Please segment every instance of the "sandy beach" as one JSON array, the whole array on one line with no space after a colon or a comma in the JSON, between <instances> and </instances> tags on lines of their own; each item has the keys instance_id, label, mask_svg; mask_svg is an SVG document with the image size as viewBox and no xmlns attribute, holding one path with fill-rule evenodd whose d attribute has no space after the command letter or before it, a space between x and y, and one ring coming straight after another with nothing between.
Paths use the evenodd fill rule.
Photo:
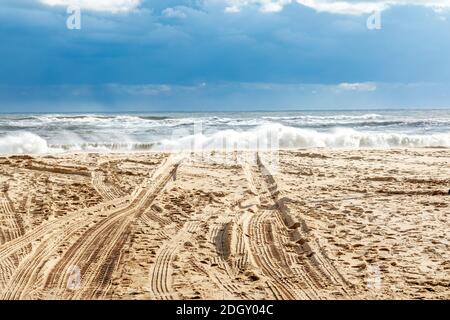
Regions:
<instances>
[{"instance_id":1,"label":"sandy beach","mask_svg":"<svg viewBox=\"0 0 450 320\"><path fill-rule=\"evenodd\" d=\"M0 299L450 299L450 149L440 148L406 149L320 149L286 150L275 154L247 152L225 154L220 152L175 154L153 153L66 154L43 156L0 156Z\"/></svg>"}]
</instances>

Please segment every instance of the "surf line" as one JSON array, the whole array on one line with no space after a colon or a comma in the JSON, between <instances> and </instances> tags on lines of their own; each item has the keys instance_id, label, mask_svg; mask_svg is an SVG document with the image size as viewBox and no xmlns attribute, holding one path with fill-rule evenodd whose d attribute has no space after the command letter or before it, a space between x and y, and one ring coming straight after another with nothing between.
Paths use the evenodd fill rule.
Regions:
<instances>
[{"instance_id":1,"label":"surf line","mask_svg":"<svg viewBox=\"0 0 450 320\"><path fill-rule=\"evenodd\" d=\"M177 315L203 315L204 318L208 317L211 307L190 307L183 304L182 308L181 306L177 307L177 312L176 310Z\"/></svg>"}]
</instances>

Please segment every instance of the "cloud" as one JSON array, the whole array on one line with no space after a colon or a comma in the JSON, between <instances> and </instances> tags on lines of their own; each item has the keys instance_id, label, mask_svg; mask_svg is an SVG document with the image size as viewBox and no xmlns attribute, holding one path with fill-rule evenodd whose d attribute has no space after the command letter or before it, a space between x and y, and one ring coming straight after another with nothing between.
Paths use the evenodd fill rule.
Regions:
<instances>
[{"instance_id":1,"label":"cloud","mask_svg":"<svg viewBox=\"0 0 450 320\"><path fill-rule=\"evenodd\" d=\"M140 4L142 0L38 0L42 3L51 6L77 6L83 9L97 11L104 11L114 13L131 11L137 8Z\"/></svg>"},{"instance_id":2,"label":"cloud","mask_svg":"<svg viewBox=\"0 0 450 320\"><path fill-rule=\"evenodd\" d=\"M313 9L318 12L324 12L336 14L355 15L368 14L377 11L382 11L393 6L406 5L411 5L427 7L439 12L450 8L450 0L340 0L336 1L328 0L219 0L226 3L225 11L229 13L235 13L240 12L242 8L250 6L259 8L259 11L265 13L273 13L282 11L285 6L295 3ZM41 3L51 6L66 6L75 5L87 10L100 11L115 13L133 11L147 0L35 0ZM175 8L169 8L164 9L163 15L167 17L176 18L184 18L186 14ZM216 3L218 0L204 0L205 3Z\"/></svg>"},{"instance_id":3,"label":"cloud","mask_svg":"<svg viewBox=\"0 0 450 320\"><path fill-rule=\"evenodd\" d=\"M384 1L352 1L354 2L346 1L338 1L316 0L296 0L300 4L312 8L319 12L325 12L339 14L348 14L355 15L371 13L377 11L381 11L387 8L388 4Z\"/></svg>"},{"instance_id":4,"label":"cloud","mask_svg":"<svg viewBox=\"0 0 450 320\"><path fill-rule=\"evenodd\" d=\"M422 6L432 8L435 10L441 10L450 8L450 1L448 0L395 0L384 0L362 1L357 0L353 1L341 1L319 0L297 0L298 3L314 9L319 12L326 12L340 14L351 14L355 15L371 13L377 11L382 11L390 7L404 5Z\"/></svg>"},{"instance_id":5,"label":"cloud","mask_svg":"<svg viewBox=\"0 0 450 320\"><path fill-rule=\"evenodd\" d=\"M278 12L282 10L285 5L290 4L293 0L228 0L228 5L225 10L232 13L238 12L242 9L240 8L251 5L255 5L259 7L260 11L268 13L271 12Z\"/></svg>"},{"instance_id":6,"label":"cloud","mask_svg":"<svg viewBox=\"0 0 450 320\"><path fill-rule=\"evenodd\" d=\"M354 91L365 92L376 91L377 89L377 85L373 83L342 83L338 85L337 86L338 91Z\"/></svg>"},{"instance_id":7,"label":"cloud","mask_svg":"<svg viewBox=\"0 0 450 320\"><path fill-rule=\"evenodd\" d=\"M338 108L355 109L388 108L394 106L401 108L417 108L428 107L448 109L448 97L446 93L450 92L450 84L412 83L407 84L395 83L378 83L377 91L337 91L335 85L292 83L235 83L209 83L205 85L201 83L188 85L158 84L125 85L119 84L73 85L42 85L27 87L5 86L0 85L0 101L9 107L8 112L52 112L73 111L81 112L132 111L148 112L155 111L225 111L296 110L303 109L330 110Z\"/></svg>"},{"instance_id":8,"label":"cloud","mask_svg":"<svg viewBox=\"0 0 450 320\"><path fill-rule=\"evenodd\" d=\"M5 44L0 52L0 84L21 85L50 84L92 84L111 83L139 85L145 83L190 84L194 83L241 82L318 83L331 84L334 91L338 83L429 82L450 82L450 44L448 40L450 22L441 21L425 7L397 7L383 15L383 32L374 33L366 29L366 16L322 14L293 2L276 14L260 14L256 5L245 8L237 15L224 12L225 0L208 0L196 2L189 0L142 0L137 8L126 14L92 11L82 15L82 30L77 32L66 29L65 7L50 7L35 0L2 0L0 6L0 41ZM168 8L185 13L186 19L165 17L174 13ZM158 88L138 88L150 94L158 92ZM33 52L23 49L33 47ZM346 90L351 95L356 92Z\"/></svg>"},{"instance_id":9,"label":"cloud","mask_svg":"<svg viewBox=\"0 0 450 320\"><path fill-rule=\"evenodd\" d=\"M171 86L164 84L153 84L131 85L109 84L105 86L117 93L128 94L133 95L150 96L168 93L172 90Z\"/></svg>"},{"instance_id":10,"label":"cloud","mask_svg":"<svg viewBox=\"0 0 450 320\"><path fill-rule=\"evenodd\" d=\"M340 1L324 0L227 0L228 4L226 8L226 12L239 12L244 6L258 6L262 12L279 12L287 5L295 2L303 6L311 8L318 12L324 12L336 14L357 15L372 13L376 11L382 11L393 6L406 5L422 6L431 8L438 12L450 8L450 0L364 0L363 1L357 0L344 0Z\"/></svg>"},{"instance_id":11,"label":"cloud","mask_svg":"<svg viewBox=\"0 0 450 320\"><path fill-rule=\"evenodd\" d=\"M163 16L169 18L186 18L186 14L182 11L176 8L170 8L170 7L163 10L162 13Z\"/></svg>"}]
</instances>

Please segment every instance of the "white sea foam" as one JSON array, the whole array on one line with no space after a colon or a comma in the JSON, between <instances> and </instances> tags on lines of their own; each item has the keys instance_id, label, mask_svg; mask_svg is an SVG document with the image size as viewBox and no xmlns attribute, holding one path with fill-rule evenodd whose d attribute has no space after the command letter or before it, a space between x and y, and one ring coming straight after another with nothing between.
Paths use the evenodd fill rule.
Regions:
<instances>
[{"instance_id":1,"label":"white sea foam","mask_svg":"<svg viewBox=\"0 0 450 320\"><path fill-rule=\"evenodd\" d=\"M379 114L371 113L349 113L337 112L325 114L283 113L224 114L132 115L33 115L0 117L0 154L18 153L89 152L109 152L157 150L242 149L313 148L381 148L450 146L450 111L418 113L397 112ZM202 124L203 131L195 130L195 124Z\"/></svg>"},{"instance_id":2,"label":"white sea foam","mask_svg":"<svg viewBox=\"0 0 450 320\"><path fill-rule=\"evenodd\" d=\"M0 136L0 154L31 154L48 153L49 151L47 141L35 134L28 132L20 132L18 133L14 133L8 134L4 136Z\"/></svg>"},{"instance_id":3,"label":"white sea foam","mask_svg":"<svg viewBox=\"0 0 450 320\"><path fill-rule=\"evenodd\" d=\"M198 149L262 149L285 148L312 148L316 147L329 148L382 148L405 147L424 147L441 146L450 147L450 133L443 134L423 135L412 135L395 133L367 132L360 132L352 129L344 128L338 128L330 130L326 132L319 132L315 130L303 129L285 126L280 124L273 124L259 127L255 129L246 131L227 130L214 133L210 135L199 134L183 137L176 139L166 139L161 142L158 147L165 150Z\"/></svg>"},{"instance_id":4,"label":"white sea foam","mask_svg":"<svg viewBox=\"0 0 450 320\"><path fill-rule=\"evenodd\" d=\"M350 115L306 115L284 116L266 116L262 119L277 120L325 120L329 121L334 120L334 121L345 120L373 120L382 118L383 116L379 114L371 113L370 114Z\"/></svg>"}]
</instances>

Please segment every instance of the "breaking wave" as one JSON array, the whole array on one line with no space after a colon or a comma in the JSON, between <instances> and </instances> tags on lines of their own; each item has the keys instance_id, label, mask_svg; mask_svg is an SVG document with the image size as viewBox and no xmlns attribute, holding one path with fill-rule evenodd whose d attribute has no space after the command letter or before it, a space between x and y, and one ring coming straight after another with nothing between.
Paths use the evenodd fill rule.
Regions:
<instances>
[{"instance_id":1,"label":"breaking wave","mask_svg":"<svg viewBox=\"0 0 450 320\"><path fill-rule=\"evenodd\" d=\"M415 135L396 133L366 132L362 132L347 128L337 128L324 132L320 132L315 130L290 127L279 124L273 124L259 127L255 129L246 131L227 130L218 132L208 135L200 134L192 135L176 139L165 139L156 147L166 150L199 149L250 149L303 148L381 148L416 147L450 147L450 132L445 134Z\"/></svg>"},{"instance_id":2,"label":"breaking wave","mask_svg":"<svg viewBox=\"0 0 450 320\"><path fill-rule=\"evenodd\" d=\"M11 133L0 137L0 154L36 154L47 153L49 152L49 148L46 140L35 134L28 132L21 132L17 133Z\"/></svg>"},{"instance_id":3,"label":"breaking wave","mask_svg":"<svg viewBox=\"0 0 450 320\"><path fill-rule=\"evenodd\" d=\"M110 152L155 151L196 150L202 149L211 150L232 150L239 149L250 150L300 148L391 148L414 147L450 147L450 133L416 134L377 132L364 132L349 128L335 128L325 131L321 131L291 127L280 124L269 124L246 130L227 129L209 133L187 134L183 136L166 137L156 140L151 134L147 137L120 139L115 137L118 141L114 142L108 141L87 141L75 134L63 136L66 141L51 144L39 135L29 132L15 132L0 136L0 154L33 154L71 152Z\"/></svg>"}]
</instances>

